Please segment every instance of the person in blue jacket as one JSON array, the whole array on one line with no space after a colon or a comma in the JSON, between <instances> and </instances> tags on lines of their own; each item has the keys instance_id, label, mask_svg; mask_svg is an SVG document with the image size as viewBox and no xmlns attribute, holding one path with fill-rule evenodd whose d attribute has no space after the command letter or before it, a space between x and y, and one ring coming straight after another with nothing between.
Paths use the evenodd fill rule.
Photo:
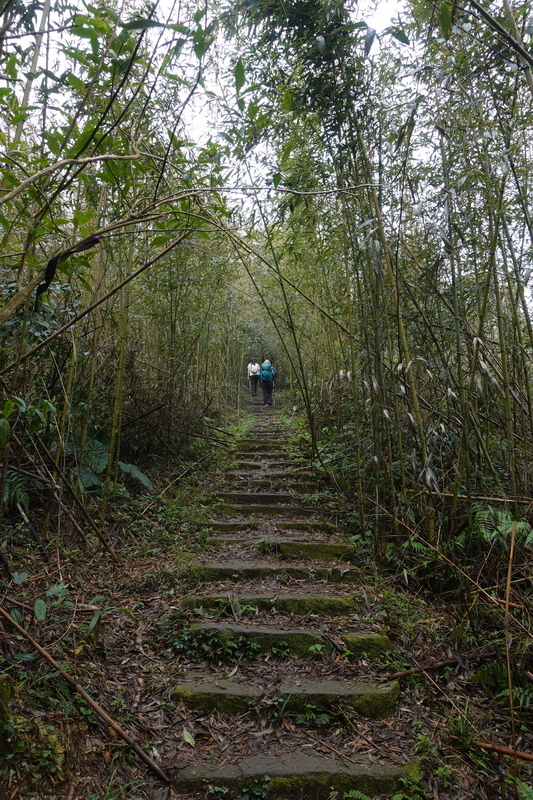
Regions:
<instances>
[{"instance_id":1,"label":"person in blue jacket","mask_svg":"<svg viewBox=\"0 0 533 800\"><path fill-rule=\"evenodd\" d=\"M259 374L261 386L263 394L263 405L272 405L273 390L275 375L276 377L276 370L269 359L265 359L261 365Z\"/></svg>"}]
</instances>

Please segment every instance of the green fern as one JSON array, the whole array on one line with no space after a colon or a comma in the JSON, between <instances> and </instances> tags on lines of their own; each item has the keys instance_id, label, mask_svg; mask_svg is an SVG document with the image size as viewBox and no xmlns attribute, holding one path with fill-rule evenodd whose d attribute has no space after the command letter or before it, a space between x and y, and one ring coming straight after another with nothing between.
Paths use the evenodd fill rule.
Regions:
<instances>
[{"instance_id":1,"label":"green fern","mask_svg":"<svg viewBox=\"0 0 533 800\"><path fill-rule=\"evenodd\" d=\"M527 784L517 779L516 785L518 790L518 793L520 800L533 800L533 787L531 784Z\"/></svg>"},{"instance_id":2,"label":"green fern","mask_svg":"<svg viewBox=\"0 0 533 800\"><path fill-rule=\"evenodd\" d=\"M516 521L509 512L501 508L496 508L486 503L472 503L473 518L471 531L480 541L487 544L502 543L507 545L510 540L512 530L514 525L517 539L525 546L533 544L533 528L525 521Z\"/></svg>"},{"instance_id":3,"label":"green fern","mask_svg":"<svg viewBox=\"0 0 533 800\"><path fill-rule=\"evenodd\" d=\"M3 498L3 504L9 507L18 503L26 511L28 511L30 499L27 482L25 478L17 472L9 470L7 474Z\"/></svg>"}]
</instances>

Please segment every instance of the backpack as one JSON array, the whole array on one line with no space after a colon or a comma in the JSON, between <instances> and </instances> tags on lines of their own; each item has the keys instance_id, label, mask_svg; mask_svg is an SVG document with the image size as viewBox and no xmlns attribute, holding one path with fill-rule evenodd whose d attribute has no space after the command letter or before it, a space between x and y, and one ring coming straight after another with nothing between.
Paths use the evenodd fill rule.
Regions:
<instances>
[{"instance_id":1,"label":"backpack","mask_svg":"<svg viewBox=\"0 0 533 800\"><path fill-rule=\"evenodd\" d=\"M275 373L271 365L265 363L260 366L260 380L262 383L265 382L272 381Z\"/></svg>"},{"instance_id":2,"label":"backpack","mask_svg":"<svg viewBox=\"0 0 533 800\"><path fill-rule=\"evenodd\" d=\"M259 373L260 369L260 365L259 364L255 364L251 366L250 372L255 375L255 374Z\"/></svg>"}]
</instances>

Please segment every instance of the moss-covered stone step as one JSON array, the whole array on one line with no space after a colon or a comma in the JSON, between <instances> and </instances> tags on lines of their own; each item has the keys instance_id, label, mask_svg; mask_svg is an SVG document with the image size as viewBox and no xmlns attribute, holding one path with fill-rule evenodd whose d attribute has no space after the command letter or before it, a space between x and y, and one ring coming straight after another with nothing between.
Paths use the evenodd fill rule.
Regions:
<instances>
[{"instance_id":1,"label":"moss-covered stone step","mask_svg":"<svg viewBox=\"0 0 533 800\"><path fill-rule=\"evenodd\" d=\"M273 609L280 613L291 614L302 616L312 613L320 615L335 616L347 616L355 613L358 607L358 602L354 597L348 596L316 595L309 593L289 593L277 594L273 592L266 592L261 594L236 595L232 593L218 594L199 596L189 596L181 601L182 608L198 608L224 610L240 609L244 606L256 608L260 611L269 611Z\"/></svg>"},{"instance_id":2,"label":"moss-covered stone step","mask_svg":"<svg viewBox=\"0 0 533 800\"><path fill-rule=\"evenodd\" d=\"M262 475L271 479L293 480L297 480L301 478L308 479L313 477L312 473L308 470L303 470L297 467L291 468L290 466L282 469L274 469L269 465L268 471L264 471Z\"/></svg>"},{"instance_id":3,"label":"moss-covered stone step","mask_svg":"<svg viewBox=\"0 0 533 800\"><path fill-rule=\"evenodd\" d=\"M234 561L221 563L197 562L190 565L190 572L201 580L208 581L221 581L237 579L254 579L283 577L293 577L301 579L310 578L311 572L307 567L278 563L251 561Z\"/></svg>"},{"instance_id":4,"label":"moss-covered stone step","mask_svg":"<svg viewBox=\"0 0 533 800\"><path fill-rule=\"evenodd\" d=\"M302 680L282 683L277 692L278 696L285 701L285 707L290 711L304 712L307 705L311 705L320 710L327 710L338 704L343 708L352 708L363 716L370 718L385 718L393 713L400 694L400 689L398 681L380 684L337 680L317 679L300 679Z\"/></svg>"},{"instance_id":5,"label":"moss-covered stone step","mask_svg":"<svg viewBox=\"0 0 533 800\"><path fill-rule=\"evenodd\" d=\"M234 533L230 531L231 535L218 534L214 536L209 536L205 541L206 544L214 547L223 547L234 544L242 544L248 547L252 547L261 548L264 553L277 552L271 544L290 542L302 542L302 535L301 531L294 531L288 534L285 532L278 537L269 537L267 541L259 530L251 530L250 528L244 533Z\"/></svg>"},{"instance_id":6,"label":"moss-covered stone step","mask_svg":"<svg viewBox=\"0 0 533 800\"><path fill-rule=\"evenodd\" d=\"M316 755L302 750L274 756L249 756L234 764L189 766L176 772L172 787L179 793L190 793L204 791L208 785L226 787L234 792L240 792L249 787L266 784L269 798L305 797L314 800L327 800L334 791L341 795L350 791L358 791L372 797L378 794L390 794L401 789L403 780L418 781L421 775L416 764L403 765L373 762L366 757L359 760L343 761Z\"/></svg>"},{"instance_id":7,"label":"moss-covered stone step","mask_svg":"<svg viewBox=\"0 0 533 800\"><path fill-rule=\"evenodd\" d=\"M307 579L311 577L333 583L343 583L352 585L361 583L361 575L358 569L315 567L311 569L306 566L296 565L280 562L279 563L255 561L237 561L217 563L211 562L191 562L188 566L188 573L200 580L208 582L233 580L238 579L269 579L293 577L299 579Z\"/></svg>"},{"instance_id":8,"label":"moss-covered stone step","mask_svg":"<svg viewBox=\"0 0 533 800\"><path fill-rule=\"evenodd\" d=\"M253 473L247 474L236 471L232 473L228 473L229 477L233 477L232 485L239 488L245 485L251 488L266 489L282 489L296 492L302 494L311 494L316 491L316 484L306 481L291 480L286 478L282 478L270 477L269 473L263 473L269 476L264 478L262 473Z\"/></svg>"},{"instance_id":9,"label":"moss-covered stone step","mask_svg":"<svg viewBox=\"0 0 533 800\"><path fill-rule=\"evenodd\" d=\"M296 521L282 521L275 521L276 528L279 530L295 530L322 533L331 533L335 531L335 527L333 523L322 521L310 521L306 522Z\"/></svg>"},{"instance_id":10,"label":"moss-covered stone step","mask_svg":"<svg viewBox=\"0 0 533 800\"><path fill-rule=\"evenodd\" d=\"M259 544L260 548L264 553L275 552L287 558L307 558L315 560L330 561L340 560L343 561L350 561L356 558L358 551L356 547L342 543L320 542L315 542L284 541L273 539L264 539Z\"/></svg>"},{"instance_id":11,"label":"moss-covered stone step","mask_svg":"<svg viewBox=\"0 0 533 800\"><path fill-rule=\"evenodd\" d=\"M252 453L257 454L257 452L262 453L269 452L272 450L282 450L286 452L286 443L280 439L262 439L260 440L257 439L244 442L239 442L235 450L236 453Z\"/></svg>"},{"instance_id":12,"label":"moss-covered stone step","mask_svg":"<svg viewBox=\"0 0 533 800\"><path fill-rule=\"evenodd\" d=\"M263 451L257 450L251 451L235 452L235 461L253 462L258 463L265 461L269 463L276 462L286 466L287 465L295 464L290 456L286 451L274 450Z\"/></svg>"},{"instance_id":13,"label":"moss-covered stone step","mask_svg":"<svg viewBox=\"0 0 533 800\"><path fill-rule=\"evenodd\" d=\"M214 521L211 521L208 526L214 531L227 532L238 531L255 530L256 526L255 522Z\"/></svg>"},{"instance_id":14,"label":"moss-covered stone step","mask_svg":"<svg viewBox=\"0 0 533 800\"><path fill-rule=\"evenodd\" d=\"M286 493L260 492L220 492L217 496L222 499L231 503L256 504L272 504L276 505L283 504L291 504L295 499L293 495Z\"/></svg>"},{"instance_id":15,"label":"moss-covered stone step","mask_svg":"<svg viewBox=\"0 0 533 800\"><path fill-rule=\"evenodd\" d=\"M274 469L262 470L260 462L250 461L238 462L246 465L243 472L253 474L242 474L243 470L233 468L226 473L229 478L242 477L249 481L260 480L274 480L298 482L301 480L309 481L312 477L312 473L308 471L303 472L296 469ZM255 469L247 469L252 466Z\"/></svg>"},{"instance_id":16,"label":"moss-covered stone step","mask_svg":"<svg viewBox=\"0 0 533 800\"><path fill-rule=\"evenodd\" d=\"M361 583L361 572L356 568L330 567L314 567L313 572L314 579L323 580L330 582L337 583L357 584Z\"/></svg>"},{"instance_id":17,"label":"moss-covered stone step","mask_svg":"<svg viewBox=\"0 0 533 800\"><path fill-rule=\"evenodd\" d=\"M240 441L237 443L236 452L255 452L258 450L266 451L275 450L283 450L287 445L287 441L277 437L275 438L269 438L263 437L260 441L256 439L253 440L249 439L245 441Z\"/></svg>"},{"instance_id":18,"label":"moss-covered stone step","mask_svg":"<svg viewBox=\"0 0 533 800\"><path fill-rule=\"evenodd\" d=\"M200 622L190 626L190 634L193 639L197 638L201 639L207 633L218 638L222 645L247 640L255 645L257 653L270 653L284 657L304 658L320 652L329 652L331 644L317 632L306 629L279 629L241 624ZM316 651L309 649L313 647L317 647Z\"/></svg>"},{"instance_id":19,"label":"moss-covered stone step","mask_svg":"<svg viewBox=\"0 0 533 800\"><path fill-rule=\"evenodd\" d=\"M218 510L222 513L241 516L246 515L255 515L259 514L272 516L277 515L287 517L300 517L307 518L319 515L322 513L319 509L308 507L273 503L269 505L251 503L229 504L221 505Z\"/></svg>"},{"instance_id":20,"label":"moss-covered stone step","mask_svg":"<svg viewBox=\"0 0 533 800\"><path fill-rule=\"evenodd\" d=\"M390 651L391 647L390 642L387 636L383 634L362 632L364 633L351 633L345 634L342 638L347 650L355 657L360 657L366 654L370 659L378 658L385 652Z\"/></svg>"},{"instance_id":21,"label":"moss-covered stone step","mask_svg":"<svg viewBox=\"0 0 533 800\"><path fill-rule=\"evenodd\" d=\"M281 684L275 692L274 700L282 700L285 712L305 712L307 706L311 706L318 711L327 711L339 705L344 709L349 708L368 718L378 719L390 716L393 712L400 693L400 688L398 682L378 684L373 683L320 679L315 680L304 679L296 681L288 681ZM171 689L171 699L181 700L191 709L211 712L215 710L230 714L247 709L251 703L258 703L266 699L264 690L259 686L253 686L226 679L213 679L205 675L192 675Z\"/></svg>"},{"instance_id":22,"label":"moss-covered stone step","mask_svg":"<svg viewBox=\"0 0 533 800\"><path fill-rule=\"evenodd\" d=\"M236 545L237 544L252 547L257 547L258 543L263 540L260 538L253 539L248 535L239 535L231 537L225 536L218 536L208 537L205 541L206 546L212 546L216 547Z\"/></svg>"}]
</instances>

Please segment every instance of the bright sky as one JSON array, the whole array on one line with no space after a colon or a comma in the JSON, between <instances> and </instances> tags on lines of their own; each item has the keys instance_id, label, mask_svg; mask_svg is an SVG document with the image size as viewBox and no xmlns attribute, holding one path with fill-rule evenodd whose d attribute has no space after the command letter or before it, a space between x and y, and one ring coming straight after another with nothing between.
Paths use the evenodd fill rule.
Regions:
<instances>
[{"instance_id":1,"label":"bright sky","mask_svg":"<svg viewBox=\"0 0 533 800\"><path fill-rule=\"evenodd\" d=\"M359 7L361 13L368 25L376 29L378 33L390 25L391 19L397 16L398 12L401 8L401 4L396 0L381 0L376 4L371 4L375 7L373 11L365 12L365 3L361 3Z\"/></svg>"}]
</instances>

